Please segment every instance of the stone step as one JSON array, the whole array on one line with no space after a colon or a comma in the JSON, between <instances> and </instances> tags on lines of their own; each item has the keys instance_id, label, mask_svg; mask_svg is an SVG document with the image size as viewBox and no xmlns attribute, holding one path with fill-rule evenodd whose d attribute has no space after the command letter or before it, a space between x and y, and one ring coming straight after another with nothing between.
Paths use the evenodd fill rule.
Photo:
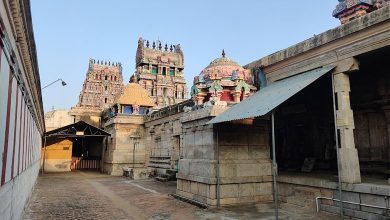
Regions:
<instances>
[{"instance_id":1,"label":"stone step","mask_svg":"<svg viewBox=\"0 0 390 220\"><path fill-rule=\"evenodd\" d=\"M312 213L316 212L316 211L315 207L310 207L312 206L306 207L297 205L288 203L281 203L280 205L280 209L285 210L289 212L300 214L304 214Z\"/></svg>"},{"instance_id":2,"label":"stone step","mask_svg":"<svg viewBox=\"0 0 390 220\"><path fill-rule=\"evenodd\" d=\"M177 171L178 170L166 170L166 173L170 175L176 175Z\"/></svg>"},{"instance_id":3,"label":"stone step","mask_svg":"<svg viewBox=\"0 0 390 220\"><path fill-rule=\"evenodd\" d=\"M169 179L171 176L172 175L166 174L160 174L159 177L165 178Z\"/></svg>"},{"instance_id":4,"label":"stone step","mask_svg":"<svg viewBox=\"0 0 390 220\"><path fill-rule=\"evenodd\" d=\"M297 205L303 207L314 207L315 205L315 203L313 199L309 199L304 197L294 196L289 196L291 197L287 197L286 200L287 203Z\"/></svg>"},{"instance_id":5,"label":"stone step","mask_svg":"<svg viewBox=\"0 0 390 220\"><path fill-rule=\"evenodd\" d=\"M170 156L151 156L148 158L153 159L169 159L172 157Z\"/></svg>"},{"instance_id":6,"label":"stone step","mask_svg":"<svg viewBox=\"0 0 390 220\"><path fill-rule=\"evenodd\" d=\"M154 178L156 179L155 180L162 182L166 182L170 180L169 179L164 177L158 176Z\"/></svg>"},{"instance_id":7,"label":"stone step","mask_svg":"<svg viewBox=\"0 0 390 220\"><path fill-rule=\"evenodd\" d=\"M162 164L149 163L148 167L159 168L166 169L170 169L171 167L171 165L170 164L166 164L160 163Z\"/></svg>"},{"instance_id":8,"label":"stone step","mask_svg":"<svg viewBox=\"0 0 390 220\"><path fill-rule=\"evenodd\" d=\"M172 180L176 179L176 173L166 173L164 174L159 174L158 176L162 178L169 179L167 180Z\"/></svg>"},{"instance_id":9,"label":"stone step","mask_svg":"<svg viewBox=\"0 0 390 220\"><path fill-rule=\"evenodd\" d=\"M148 160L154 162L159 163L169 163L172 161L169 159L150 159Z\"/></svg>"}]
</instances>

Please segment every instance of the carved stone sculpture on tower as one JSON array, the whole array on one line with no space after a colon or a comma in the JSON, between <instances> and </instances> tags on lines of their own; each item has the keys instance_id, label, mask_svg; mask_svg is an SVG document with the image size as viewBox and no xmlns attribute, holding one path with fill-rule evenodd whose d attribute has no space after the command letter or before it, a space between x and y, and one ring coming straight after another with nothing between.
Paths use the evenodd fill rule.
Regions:
<instances>
[{"instance_id":1,"label":"carved stone sculpture on tower","mask_svg":"<svg viewBox=\"0 0 390 220\"><path fill-rule=\"evenodd\" d=\"M224 49L222 52L222 57L216 59L209 64L199 75L194 78L194 83L191 89L191 96L196 104L200 105L210 101L218 105L224 102L223 105L230 103L237 103L241 101L251 94L255 92L256 88L253 84L253 77L249 70L244 69L237 63L229 58L227 58Z\"/></svg>"},{"instance_id":2,"label":"carved stone sculpture on tower","mask_svg":"<svg viewBox=\"0 0 390 220\"><path fill-rule=\"evenodd\" d=\"M184 56L180 46L178 45L168 47L168 44L164 44L164 50L161 41L153 42L151 48L148 47L148 41L146 41L141 38L139 38L136 56L136 71L129 81L137 83L142 87L147 90L149 95L155 102L156 108L160 108L187 100L188 99L188 95L186 82L183 76L184 64Z\"/></svg>"}]
</instances>

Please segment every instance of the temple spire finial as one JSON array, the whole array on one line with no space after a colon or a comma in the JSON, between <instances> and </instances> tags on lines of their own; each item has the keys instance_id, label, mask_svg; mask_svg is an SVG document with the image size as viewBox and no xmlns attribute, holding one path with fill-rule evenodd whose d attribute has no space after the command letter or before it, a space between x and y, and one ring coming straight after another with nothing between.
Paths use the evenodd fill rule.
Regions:
<instances>
[{"instance_id":1,"label":"temple spire finial","mask_svg":"<svg viewBox=\"0 0 390 220\"><path fill-rule=\"evenodd\" d=\"M224 48L222 51L222 57L225 57L226 54L225 53Z\"/></svg>"}]
</instances>

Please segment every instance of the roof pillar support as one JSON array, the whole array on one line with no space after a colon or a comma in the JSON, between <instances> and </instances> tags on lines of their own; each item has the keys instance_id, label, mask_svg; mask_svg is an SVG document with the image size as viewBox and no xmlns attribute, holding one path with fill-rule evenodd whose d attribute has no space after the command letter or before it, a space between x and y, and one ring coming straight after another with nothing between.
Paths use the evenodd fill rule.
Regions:
<instances>
[{"instance_id":1,"label":"roof pillar support","mask_svg":"<svg viewBox=\"0 0 390 220\"><path fill-rule=\"evenodd\" d=\"M359 161L357 149L355 148L354 135L354 123L353 112L351 108L350 101L350 84L349 75L345 73L341 72L341 73L333 73L334 83L334 90L336 97L337 101L336 118L336 124L339 135L340 146L339 151L339 157L341 181L345 183L361 183L361 179Z\"/></svg>"}]
</instances>

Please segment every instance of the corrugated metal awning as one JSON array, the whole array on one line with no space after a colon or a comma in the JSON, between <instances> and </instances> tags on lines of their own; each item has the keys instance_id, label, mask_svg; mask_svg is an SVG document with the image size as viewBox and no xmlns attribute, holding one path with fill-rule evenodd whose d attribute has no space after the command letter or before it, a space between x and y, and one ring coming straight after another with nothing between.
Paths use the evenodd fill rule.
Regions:
<instances>
[{"instance_id":1,"label":"corrugated metal awning","mask_svg":"<svg viewBox=\"0 0 390 220\"><path fill-rule=\"evenodd\" d=\"M212 124L224 122L229 121L238 120L257 117L265 115L297 93L309 85L334 68L334 66L330 66L312 70L287 78L275 82L261 89L258 92L227 110L220 115L209 121L207 124Z\"/></svg>"}]
</instances>

